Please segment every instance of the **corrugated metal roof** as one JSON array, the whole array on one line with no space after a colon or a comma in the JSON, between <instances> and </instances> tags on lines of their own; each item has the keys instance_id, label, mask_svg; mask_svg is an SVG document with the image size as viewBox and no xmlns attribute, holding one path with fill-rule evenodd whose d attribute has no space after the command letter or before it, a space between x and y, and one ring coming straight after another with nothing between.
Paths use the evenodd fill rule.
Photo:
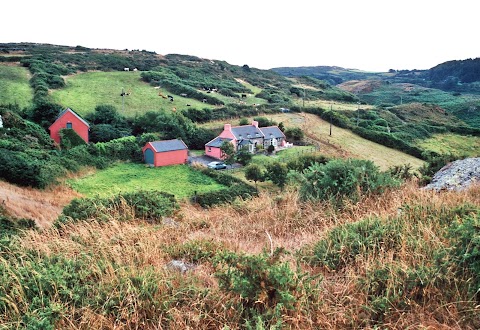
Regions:
<instances>
[{"instance_id":1,"label":"corrugated metal roof","mask_svg":"<svg viewBox=\"0 0 480 330\"><path fill-rule=\"evenodd\" d=\"M224 141L232 141L232 139L228 138L216 137L216 138L207 143L206 146L211 147L221 147Z\"/></svg>"},{"instance_id":2,"label":"corrugated metal roof","mask_svg":"<svg viewBox=\"0 0 480 330\"><path fill-rule=\"evenodd\" d=\"M285 138L285 136L281 130L276 126L271 126L267 127L264 127L260 128L265 137L265 138L269 138L272 136L275 138Z\"/></svg>"},{"instance_id":3,"label":"corrugated metal roof","mask_svg":"<svg viewBox=\"0 0 480 330\"><path fill-rule=\"evenodd\" d=\"M164 152L171 151L188 149L188 148L182 140L178 139L173 139L171 140L158 141L150 142L150 143L156 152Z\"/></svg>"}]
</instances>

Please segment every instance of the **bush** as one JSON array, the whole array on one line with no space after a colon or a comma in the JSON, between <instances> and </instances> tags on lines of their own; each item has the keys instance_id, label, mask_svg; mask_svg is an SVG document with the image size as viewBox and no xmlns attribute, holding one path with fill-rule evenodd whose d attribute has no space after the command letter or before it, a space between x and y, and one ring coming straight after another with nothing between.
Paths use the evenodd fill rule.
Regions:
<instances>
[{"instance_id":1,"label":"bush","mask_svg":"<svg viewBox=\"0 0 480 330\"><path fill-rule=\"evenodd\" d=\"M363 194L372 193L381 193L386 188L398 185L399 182L393 179L389 174L380 172L378 168L370 161L350 159L346 160L333 160L323 165L315 164L304 171L304 179L300 189L300 195L303 200L329 200L338 205L343 203L342 199L347 199L356 202Z\"/></svg>"},{"instance_id":2,"label":"bush","mask_svg":"<svg viewBox=\"0 0 480 330\"><path fill-rule=\"evenodd\" d=\"M469 279L463 283L468 284L471 293L477 301L480 301L480 209L477 208L476 211L464 217L461 221L457 220L453 222L449 229L448 237L451 239L451 248L450 252L452 265L456 265L457 271L460 275Z\"/></svg>"},{"instance_id":3,"label":"bush","mask_svg":"<svg viewBox=\"0 0 480 330\"><path fill-rule=\"evenodd\" d=\"M70 149L77 146L84 145L87 143L72 129L61 129L59 133L60 135L61 143L61 147L64 149Z\"/></svg>"},{"instance_id":4,"label":"bush","mask_svg":"<svg viewBox=\"0 0 480 330\"><path fill-rule=\"evenodd\" d=\"M401 241L401 232L398 228L398 222L385 223L378 219L365 219L357 222L336 227L328 232L327 237L319 241L313 248L313 256L306 258L310 264L323 266L330 270L337 270L344 267L355 260L358 255L364 256L375 253L380 252L379 249L383 249L383 252L397 248Z\"/></svg>"},{"instance_id":5,"label":"bush","mask_svg":"<svg viewBox=\"0 0 480 330\"><path fill-rule=\"evenodd\" d=\"M246 328L255 324L257 329L274 328L281 328L282 318L289 310L294 310L301 301L302 296L306 296L306 289L309 285L308 279L302 274L291 269L288 263L279 260L283 250L278 248L271 256L264 253L257 255L247 255L230 252L219 253L214 259L215 275L219 282L220 289L237 296L241 304L237 309L241 310L246 323Z\"/></svg>"},{"instance_id":6,"label":"bush","mask_svg":"<svg viewBox=\"0 0 480 330\"><path fill-rule=\"evenodd\" d=\"M179 207L173 195L164 192L154 191L136 191L138 192L120 194L110 198L81 198L72 200L72 202L64 208L62 213L55 223L57 226L61 224L88 220L99 221L106 221L116 214L118 219L128 220L135 219L139 219L153 221L159 221L161 217L171 215Z\"/></svg>"}]
</instances>

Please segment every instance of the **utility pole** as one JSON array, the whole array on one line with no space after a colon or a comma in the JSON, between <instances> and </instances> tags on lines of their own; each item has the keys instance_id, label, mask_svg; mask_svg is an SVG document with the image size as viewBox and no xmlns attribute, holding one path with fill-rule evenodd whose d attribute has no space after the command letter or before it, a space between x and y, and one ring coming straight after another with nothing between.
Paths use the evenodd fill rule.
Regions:
<instances>
[{"instance_id":1,"label":"utility pole","mask_svg":"<svg viewBox=\"0 0 480 330\"><path fill-rule=\"evenodd\" d=\"M358 106L357 107L357 127L359 124L359 116L360 106L360 102L357 102Z\"/></svg>"},{"instance_id":2,"label":"utility pole","mask_svg":"<svg viewBox=\"0 0 480 330\"><path fill-rule=\"evenodd\" d=\"M331 105L330 120L329 135L330 137L332 134L332 105Z\"/></svg>"},{"instance_id":3,"label":"utility pole","mask_svg":"<svg viewBox=\"0 0 480 330\"><path fill-rule=\"evenodd\" d=\"M122 89L122 93L121 91L122 101L122 115L124 115L124 102L125 94L123 86Z\"/></svg>"},{"instance_id":4,"label":"utility pole","mask_svg":"<svg viewBox=\"0 0 480 330\"><path fill-rule=\"evenodd\" d=\"M306 94L305 87L303 87L303 108L305 108L305 100Z\"/></svg>"}]
</instances>

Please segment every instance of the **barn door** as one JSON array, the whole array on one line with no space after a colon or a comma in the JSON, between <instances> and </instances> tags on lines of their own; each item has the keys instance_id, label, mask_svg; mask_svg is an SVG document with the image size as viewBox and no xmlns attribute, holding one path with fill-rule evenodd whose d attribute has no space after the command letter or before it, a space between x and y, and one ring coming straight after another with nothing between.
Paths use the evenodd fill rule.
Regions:
<instances>
[{"instance_id":1,"label":"barn door","mask_svg":"<svg viewBox=\"0 0 480 330\"><path fill-rule=\"evenodd\" d=\"M151 149L147 148L144 153L144 155L145 163L148 164L154 165L154 153Z\"/></svg>"}]
</instances>

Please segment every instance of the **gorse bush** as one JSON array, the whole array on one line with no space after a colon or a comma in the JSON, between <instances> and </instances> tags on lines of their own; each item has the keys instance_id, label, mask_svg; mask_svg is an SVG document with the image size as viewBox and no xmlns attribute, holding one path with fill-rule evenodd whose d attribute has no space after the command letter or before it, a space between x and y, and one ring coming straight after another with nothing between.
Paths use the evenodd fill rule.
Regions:
<instances>
[{"instance_id":1,"label":"gorse bush","mask_svg":"<svg viewBox=\"0 0 480 330\"><path fill-rule=\"evenodd\" d=\"M331 270L337 270L346 266L350 263L354 261L357 256L364 256L368 254L380 253L380 248L383 252L398 248L402 241L401 233L399 230L399 223L394 221L390 222L384 222L379 219L366 219L350 224L343 225L335 228L328 232L327 237L316 244L313 249L313 256L307 259L311 264L323 266Z\"/></svg>"},{"instance_id":2,"label":"gorse bush","mask_svg":"<svg viewBox=\"0 0 480 330\"><path fill-rule=\"evenodd\" d=\"M136 191L138 192L120 194L110 198L81 198L72 200L72 202L64 208L62 213L55 223L57 226L66 223L89 220L98 221L107 221L114 218L124 220L140 219L158 222L164 216L172 215L178 207L178 205L173 195L164 192L154 191Z\"/></svg>"},{"instance_id":3,"label":"gorse bush","mask_svg":"<svg viewBox=\"0 0 480 330\"><path fill-rule=\"evenodd\" d=\"M304 171L304 178L300 188L300 195L303 200L329 200L340 204L344 198L355 202L359 200L362 195L372 193L380 193L389 187L397 186L399 182L393 179L389 174L380 172L377 166L370 161L350 159L344 160L331 160L325 164L314 164Z\"/></svg>"},{"instance_id":4,"label":"gorse bush","mask_svg":"<svg viewBox=\"0 0 480 330\"><path fill-rule=\"evenodd\" d=\"M452 263L458 266L457 272L461 275L471 279L464 283L469 283L469 290L478 301L480 301L480 211L477 207L476 211L464 217L461 220L457 219L452 223L449 229L448 236L451 241L450 257Z\"/></svg>"},{"instance_id":5,"label":"gorse bush","mask_svg":"<svg viewBox=\"0 0 480 330\"><path fill-rule=\"evenodd\" d=\"M220 289L239 297L239 306L237 310L241 311L247 328L253 324L258 328L278 327L282 325L282 318L288 310L292 310L310 294L315 295L314 289L307 293L307 289L313 289L310 285L310 279L300 272L291 269L288 263L280 261L280 257L285 251L277 248L271 256L266 254L252 255L238 254L231 252L219 253L214 259L213 264L216 270L215 276L219 282Z\"/></svg>"}]
</instances>

